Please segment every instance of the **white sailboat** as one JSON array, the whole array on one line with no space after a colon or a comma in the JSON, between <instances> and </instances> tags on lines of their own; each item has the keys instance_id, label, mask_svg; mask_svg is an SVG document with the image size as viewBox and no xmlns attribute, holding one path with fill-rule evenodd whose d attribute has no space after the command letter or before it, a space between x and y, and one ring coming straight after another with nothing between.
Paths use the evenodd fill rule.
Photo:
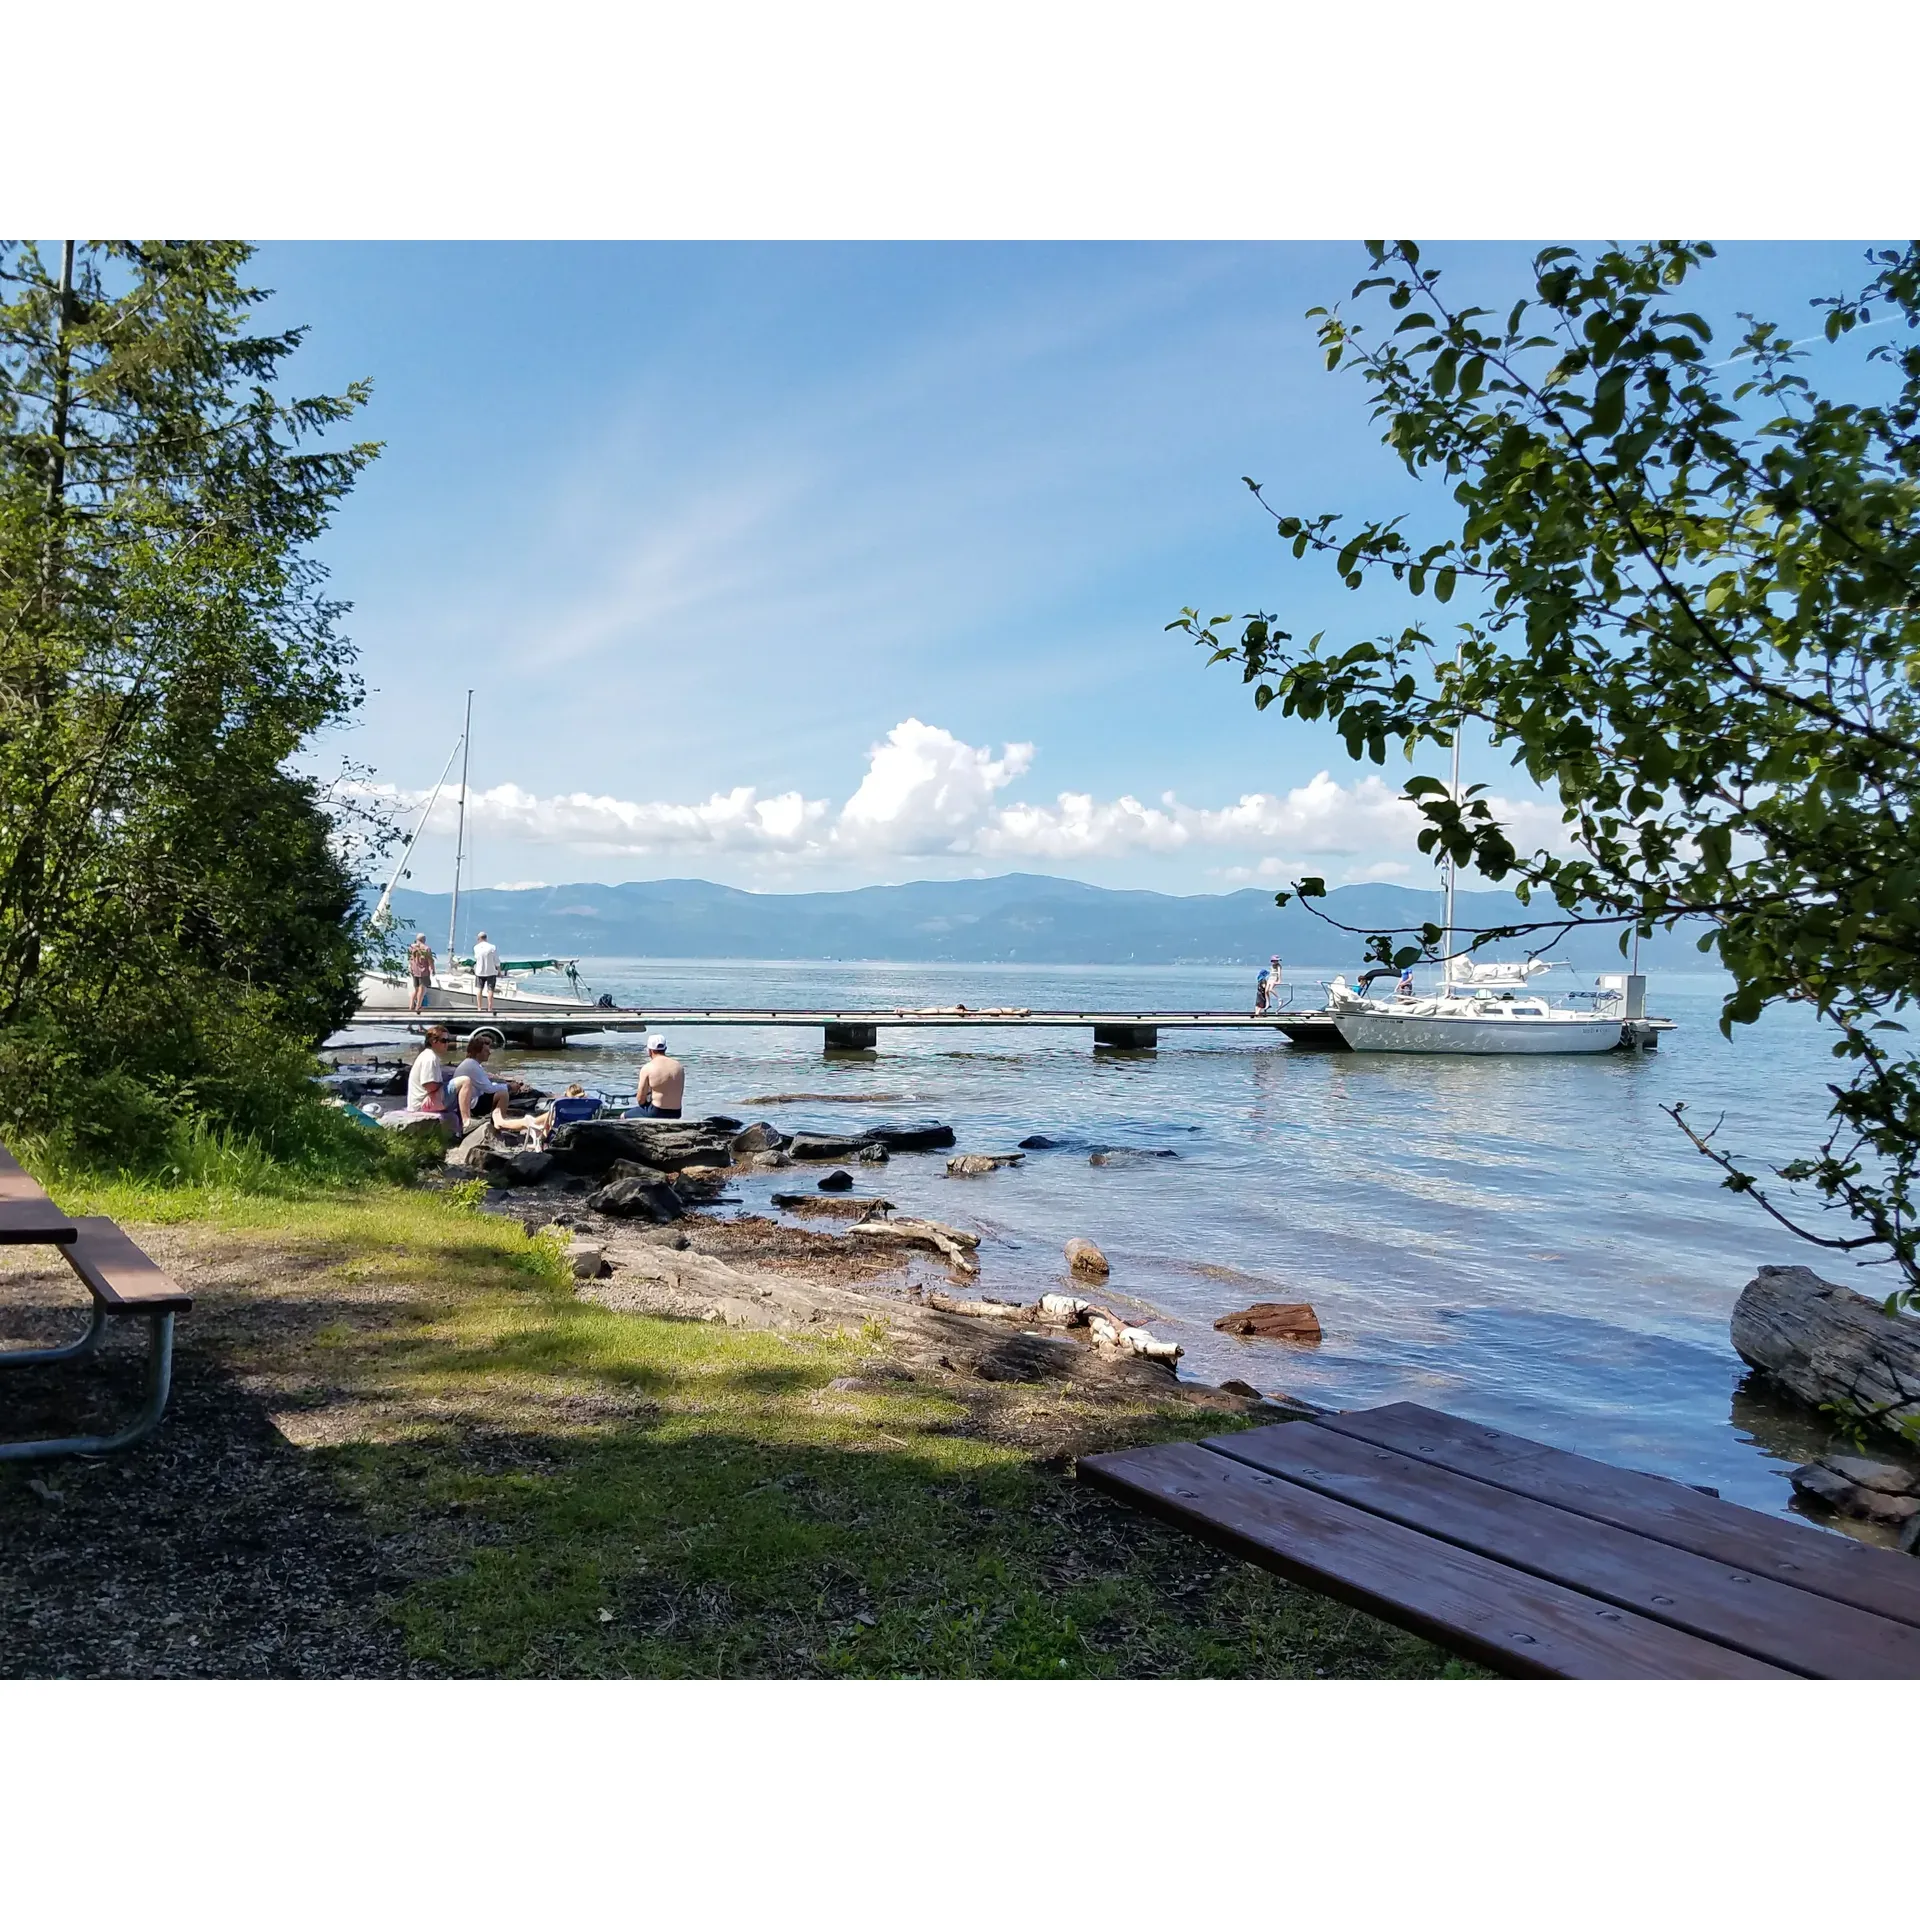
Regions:
<instances>
[{"instance_id":1,"label":"white sailboat","mask_svg":"<svg viewBox=\"0 0 1920 1920\"><path fill-rule=\"evenodd\" d=\"M1449 956L1437 991L1374 1001L1336 977L1328 989L1329 1010L1343 1039L1353 1050L1434 1053L1507 1054L1565 1054L1609 1051L1623 1043L1625 999L1587 1010L1554 1006L1537 993L1517 992L1549 964L1536 959L1521 963L1477 963L1463 956Z\"/></svg>"},{"instance_id":2,"label":"white sailboat","mask_svg":"<svg viewBox=\"0 0 1920 1920\"><path fill-rule=\"evenodd\" d=\"M1591 1009L1559 1007L1525 988L1553 964L1533 956L1522 962L1475 962L1469 955L1453 955L1455 870L1450 856L1444 870L1445 930L1438 988L1423 994L1402 989L1389 999L1373 1000L1338 976L1328 987L1328 1009L1347 1047L1357 1051L1470 1054L1571 1054L1604 1052L1619 1047L1625 1038L1628 1002L1625 992L1611 995ZM1452 750L1451 791L1457 799L1460 780L1460 740L1456 725Z\"/></svg>"},{"instance_id":3,"label":"white sailboat","mask_svg":"<svg viewBox=\"0 0 1920 1920\"><path fill-rule=\"evenodd\" d=\"M445 964L435 968L422 998L422 1012L477 1012L481 1002L470 959L458 959L456 947L464 850L464 821L468 782L472 692L468 691L464 729L400 856L371 918L377 932L391 923L391 898L416 844L449 778L455 756L461 759L455 867ZM516 1015L522 1022L546 1014L592 1011L597 1004L580 986L576 964L571 958L506 961L493 994L493 1012L499 1016ZM360 1002L362 1012L407 1012L411 1006L411 980L403 969L361 973ZM564 975L574 991L569 994L541 993L522 984L523 976L551 971Z\"/></svg>"}]
</instances>

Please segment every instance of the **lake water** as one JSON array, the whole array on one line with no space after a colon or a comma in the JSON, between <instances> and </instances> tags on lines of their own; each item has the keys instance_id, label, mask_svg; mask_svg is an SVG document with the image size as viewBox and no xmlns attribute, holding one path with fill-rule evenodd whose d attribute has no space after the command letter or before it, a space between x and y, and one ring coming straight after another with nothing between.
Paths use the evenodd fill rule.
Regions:
<instances>
[{"instance_id":1,"label":"lake water","mask_svg":"<svg viewBox=\"0 0 1920 1920\"><path fill-rule=\"evenodd\" d=\"M1744 1153L1783 1159L1812 1144L1834 1063L1812 1018L1784 1008L1727 1041L1717 1032L1718 977L1654 976L1648 1010L1680 1022L1654 1053L1521 1059L1308 1052L1254 1031L1164 1034L1157 1054L1108 1056L1083 1032L882 1031L876 1057L824 1057L816 1030L665 1029L689 1072L688 1108L835 1132L922 1116L951 1122L962 1150L1005 1150L1037 1131L1069 1144L982 1179L947 1179L942 1155L898 1155L885 1167L852 1167L856 1188L981 1234L982 1292L1025 1299L1063 1278L1062 1243L1085 1235L1110 1256L1110 1295L1139 1303L1155 1328L1184 1344L1183 1375L1212 1382L1233 1377L1325 1405L1356 1407L1407 1398L1617 1463L1713 1486L1744 1505L1786 1511L1786 1466L1832 1446L1822 1427L1737 1387L1744 1371L1726 1338L1734 1298L1760 1262L1804 1262L1872 1292L1881 1282L1789 1236L1731 1193L1660 1109L1680 1098L1699 1119L1727 1115L1723 1139ZM621 1004L849 1008L955 1004L1067 1008L1239 1009L1251 1004L1252 969L592 961L582 975ZM513 1059L526 1078L629 1092L643 1041L626 1036ZM1216 1317L1257 1300L1310 1301L1326 1330L1319 1348L1241 1341L1212 1331ZM812 1182L796 1170L738 1182L747 1209L770 1212L770 1192ZM1092 1148L1171 1149L1176 1158L1121 1155L1091 1166ZM775 1109L743 1104L766 1093L810 1097ZM1324 1003L1303 979L1295 1004Z\"/></svg>"}]
</instances>

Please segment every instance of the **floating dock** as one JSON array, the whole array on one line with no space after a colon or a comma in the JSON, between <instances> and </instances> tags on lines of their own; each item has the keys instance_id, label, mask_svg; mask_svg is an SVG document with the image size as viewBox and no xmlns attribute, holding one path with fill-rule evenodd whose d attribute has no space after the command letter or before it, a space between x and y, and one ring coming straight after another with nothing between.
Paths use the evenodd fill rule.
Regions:
<instances>
[{"instance_id":1,"label":"floating dock","mask_svg":"<svg viewBox=\"0 0 1920 1920\"><path fill-rule=\"evenodd\" d=\"M361 1010L345 1032L419 1033L435 1024L459 1035L485 1031L507 1045L545 1050L561 1047L572 1036L716 1027L819 1029L826 1053L874 1053L885 1030L936 1029L982 1034L1039 1030L1087 1030L1096 1049L1141 1052L1156 1049L1162 1032L1239 1030L1270 1032L1304 1048L1339 1049L1345 1046L1331 1015L1323 1010L1282 1010L1267 1014L1150 1010L1049 1010L989 1011L866 1009L759 1009L663 1007L645 1010L622 1008L483 1014L473 1009L434 1008L423 1013ZM1672 1021L1643 1019L1627 1023L1623 1047L1652 1048Z\"/></svg>"}]
</instances>

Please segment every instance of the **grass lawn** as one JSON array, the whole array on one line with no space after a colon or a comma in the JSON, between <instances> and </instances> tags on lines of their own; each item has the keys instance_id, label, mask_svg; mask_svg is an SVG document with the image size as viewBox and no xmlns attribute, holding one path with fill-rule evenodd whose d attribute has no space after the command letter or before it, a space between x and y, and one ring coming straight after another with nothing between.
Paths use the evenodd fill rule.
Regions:
<instances>
[{"instance_id":1,"label":"grass lawn","mask_svg":"<svg viewBox=\"0 0 1920 1920\"><path fill-rule=\"evenodd\" d=\"M821 1338L627 1315L576 1299L555 1243L473 1209L472 1197L392 1188L306 1200L64 1184L61 1204L125 1220L199 1296L181 1339L196 1360L159 1440L115 1465L134 1481L162 1447L189 1438L199 1395L225 1382L266 1410L263 1446L296 1448L403 1571L377 1602L413 1670L468 1675L1421 1676L1463 1671L1438 1650L1137 1516L1072 1477L1074 1454L1232 1426L1231 1416L1095 1398L1070 1385L992 1383L892 1365L884 1327Z\"/></svg>"}]
</instances>

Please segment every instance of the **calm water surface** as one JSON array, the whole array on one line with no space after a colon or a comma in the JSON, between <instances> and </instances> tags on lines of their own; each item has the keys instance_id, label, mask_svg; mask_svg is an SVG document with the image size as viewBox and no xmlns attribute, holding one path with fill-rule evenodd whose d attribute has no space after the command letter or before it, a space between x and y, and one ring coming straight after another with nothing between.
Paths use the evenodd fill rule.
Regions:
<instances>
[{"instance_id":1,"label":"calm water surface","mask_svg":"<svg viewBox=\"0 0 1920 1920\"><path fill-rule=\"evenodd\" d=\"M856 1189L982 1234L982 1290L1025 1299L1063 1276L1062 1242L1084 1234L1109 1254L1112 1294L1132 1299L1186 1348L1182 1374L1207 1381L1233 1377L1342 1408L1408 1398L1621 1464L1711 1485L1744 1504L1785 1512L1787 1464L1832 1444L1818 1426L1736 1389L1744 1371L1726 1339L1733 1300L1759 1263L1804 1261L1872 1289L1842 1261L1802 1246L1730 1193L1660 1109L1680 1098L1742 1151L1783 1158L1811 1143L1834 1063L1813 1020L1786 1008L1723 1040L1715 977L1655 976L1648 1007L1681 1023L1653 1054L1501 1059L1306 1052L1256 1033L1166 1034L1156 1055L1096 1056L1088 1033L882 1032L877 1057L824 1058L815 1031L666 1030L689 1071L688 1108L832 1131L926 1116L951 1122L962 1150L1004 1150L1037 1131L1067 1144L982 1180L948 1180L941 1154L852 1169ZM844 1008L954 1004L1066 1008L1237 1009L1250 1004L1252 970L592 961L583 975L622 1004ZM535 1082L630 1091L642 1041L624 1036L514 1061ZM1256 1300L1311 1301L1326 1331L1318 1350L1213 1333L1214 1318ZM761 1212L799 1170L737 1182L745 1208ZM1095 1146L1173 1151L1092 1166ZM774 1110L744 1106L751 1095L812 1096ZM1322 1004L1303 981L1298 1004Z\"/></svg>"}]
</instances>

